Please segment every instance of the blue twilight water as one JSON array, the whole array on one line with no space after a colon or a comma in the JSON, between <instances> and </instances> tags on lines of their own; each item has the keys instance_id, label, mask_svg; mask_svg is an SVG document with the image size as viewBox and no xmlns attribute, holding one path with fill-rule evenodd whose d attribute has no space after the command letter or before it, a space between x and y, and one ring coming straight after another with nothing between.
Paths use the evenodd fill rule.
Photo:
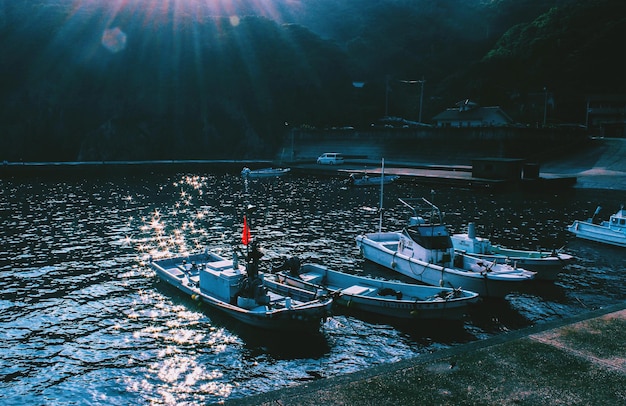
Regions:
<instances>
[{"instance_id":1,"label":"blue twilight water","mask_svg":"<svg viewBox=\"0 0 626 406\"><path fill-rule=\"evenodd\" d=\"M365 320L340 313L325 322L319 336L289 337L251 329L203 307L157 281L145 262L148 257L212 247L228 255L240 240L244 208L251 203L258 207L251 219L252 234L261 240L267 263L294 255L348 272L362 272L391 278L400 277L360 259L353 237L378 228L379 189L349 189L340 179L290 176L278 179L243 181L236 173L177 174L58 181L48 179L0 180L0 404L202 404L251 395L396 361L545 321L563 318L625 299L626 250L574 240L564 229L572 220L587 218L600 203L606 216L626 201L625 192L573 190L554 194L492 194L460 189L424 187L407 183L385 187L383 228L396 229L404 225L408 213L397 201L398 197L427 197L440 207L451 230L460 233L469 221L476 221L478 233L507 246L561 248L578 258L554 284L538 283L501 301L483 301L462 325L391 326L383 320Z\"/></svg>"}]
</instances>

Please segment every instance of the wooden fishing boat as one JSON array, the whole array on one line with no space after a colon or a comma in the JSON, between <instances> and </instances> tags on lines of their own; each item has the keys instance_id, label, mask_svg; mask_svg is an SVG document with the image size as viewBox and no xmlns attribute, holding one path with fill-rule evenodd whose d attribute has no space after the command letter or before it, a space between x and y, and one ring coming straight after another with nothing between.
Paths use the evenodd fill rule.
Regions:
<instances>
[{"instance_id":1,"label":"wooden fishing boat","mask_svg":"<svg viewBox=\"0 0 626 406\"><path fill-rule=\"evenodd\" d=\"M476 236L475 224L471 221L468 225L468 232L450 235L455 252L462 254L467 254L491 262L495 261L500 264L507 264L536 272L535 279L552 281L556 280L559 273L562 272L565 266L574 260L574 256L564 253L540 249L536 250L530 250L512 249L496 244L492 244L489 239Z\"/></svg>"},{"instance_id":2,"label":"wooden fishing boat","mask_svg":"<svg viewBox=\"0 0 626 406\"><path fill-rule=\"evenodd\" d=\"M460 320L467 312L469 306L479 300L478 294L465 290L397 282L349 274L332 270L322 265L308 263L288 271L282 271L266 276L266 285L282 293L309 300L331 294L336 304L348 309L398 319L423 320Z\"/></svg>"},{"instance_id":3,"label":"wooden fishing boat","mask_svg":"<svg viewBox=\"0 0 626 406\"><path fill-rule=\"evenodd\" d=\"M162 280L191 296L194 300L203 301L213 308L221 311L246 324L264 329L295 332L318 331L322 321L331 314L332 298L328 296L299 300L273 290L264 283L264 273L251 274L249 268L211 252L207 252L154 260L149 263Z\"/></svg>"}]
</instances>

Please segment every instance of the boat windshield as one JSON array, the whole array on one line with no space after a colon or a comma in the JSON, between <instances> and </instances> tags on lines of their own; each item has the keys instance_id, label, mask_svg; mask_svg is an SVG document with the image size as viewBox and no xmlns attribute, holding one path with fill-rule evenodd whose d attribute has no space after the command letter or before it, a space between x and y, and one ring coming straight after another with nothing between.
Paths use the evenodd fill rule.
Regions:
<instances>
[{"instance_id":1,"label":"boat windshield","mask_svg":"<svg viewBox=\"0 0 626 406\"><path fill-rule=\"evenodd\" d=\"M444 250L452 248L452 241L444 225L436 225L430 226L410 227L405 229L407 236L418 244L426 249L431 249Z\"/></svg>"},{"instance_id":2,"label":"boat windshield","mask_svg":"<svg viewBox=\"0 0 626 406\"><path fill-rule=\"evenodd\" d=\"M620 226L622 227L626 226L626 218L622 218L612 217L611 220L612 220L612 224L616 226Z\"/></svg>"}]
</instances>

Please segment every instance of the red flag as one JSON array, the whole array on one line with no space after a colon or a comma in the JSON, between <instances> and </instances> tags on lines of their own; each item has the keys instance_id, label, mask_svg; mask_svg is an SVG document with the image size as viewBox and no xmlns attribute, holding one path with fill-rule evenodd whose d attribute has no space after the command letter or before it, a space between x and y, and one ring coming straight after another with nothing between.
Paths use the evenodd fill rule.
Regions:
<instances>
[{"instance_id":1,"label":"red flag","mask_svg":"<svg viewBox=\"0 0 626 406\"><path fill-rule=\"evenodd\" d=\"M242 244L247 246L249 243L251 238L250 234L250 230L248 226L246 216L244 216L243 221L243 223Z\"/></svg>"}]
</instances>

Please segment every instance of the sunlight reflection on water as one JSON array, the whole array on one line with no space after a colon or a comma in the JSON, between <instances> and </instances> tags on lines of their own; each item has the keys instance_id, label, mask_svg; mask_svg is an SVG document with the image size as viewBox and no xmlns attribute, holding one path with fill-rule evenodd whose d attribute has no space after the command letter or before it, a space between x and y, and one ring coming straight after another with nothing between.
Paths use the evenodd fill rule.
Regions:
<instances>
[{"instance_id":1,"label":"sunlight reflection on water","mask_svg":"<svg viewBox=\"0 0 626 406\"><path fill-rule=\"evenodd\" d=\"M626 267L626 255L620 250L575 241L563 230L573 219L586 218L598 203L596 194L588 190L546 195L493 194L445 188L436 189L435 202L445 213L452 232L461 232L469 220L477 222L477 232L503 244L531 248L540 245L553 249L563 246L578 259L556 283L509 295L504 302L480 304L463 325L452 328L390 325L383 320L369 320L339 313L326 321L320 334L303 339L278 335L243 326L156 281L154 272L145 264L148 258L200 250L207 246L229 257L241 240L243 214L250 203L258 208L250 218L253 237L260 239L267 264L295 255L306 261L318 261L338 270L393 278L397 277L362 260L355 245L354 235L377 228L379 195L377 189L351 189L341 179L291 176L273 180L245 181L235 174L177 175L134 178L19 182L2 180L0 207L0 338L2 342L0 404L40 404L46 402L89 404L105 401L111 403L200 404L253 394L388 363L533 324L565 317L622 300L626 292L621 278ZM396 229L405 225L407 214L397 202L398 197L430 197L430 188L406 183L385 188L384 228ZM618 207L623 193L602 193L604 207Z\"/></svg>"}]
</instances>

